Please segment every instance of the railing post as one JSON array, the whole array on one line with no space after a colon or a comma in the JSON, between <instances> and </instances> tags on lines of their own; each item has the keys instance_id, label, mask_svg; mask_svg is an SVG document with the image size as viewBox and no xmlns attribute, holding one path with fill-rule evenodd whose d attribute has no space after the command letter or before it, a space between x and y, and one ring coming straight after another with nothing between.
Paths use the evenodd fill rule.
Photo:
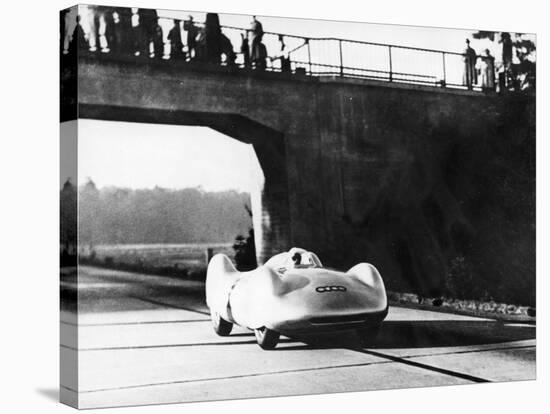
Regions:
<instances>
[{"instance_id":1,"label":"railing post","mask_svg":"<svg viewBox=\"0 0 550 414\"><path fill-rule=\"evenodd\" d=\"M306 38L305 41L307 45L308 57L309 74L310 76L312 75L311 62L311 56L310 43L309 38Z\"/></svg>"},{"instance_id":2,"label":"railing post","mask_svg":"<svg viewBox=\"0 0 550 414\"><path fill-rule=\"evenodd\" d=\"M446 87L446 65L445 52L442 52L443 68L443 87Z\"/></svg>"},{"instance_id":3,"label":"railing post","mask_svg":"<svg viewBox=\"0 0 550 414\"><path fill-rule=\"evenodd\" d=\"M393 81L392 64L392 46L390 45L388 46L389 56L389 82L391 82Z\"/></svg>"},{"instance_id":4,"label":"railing post","mask_svg":"<svg viewBox=\"0 0 550 414\"><path fill-rule=\"evenodd\" d=\"M342 77L344 76L343 63L343 58L342 45L342 41L343 40L339 39L339 47L340 65L340 76Z\"/></svg>"}]
</instances>

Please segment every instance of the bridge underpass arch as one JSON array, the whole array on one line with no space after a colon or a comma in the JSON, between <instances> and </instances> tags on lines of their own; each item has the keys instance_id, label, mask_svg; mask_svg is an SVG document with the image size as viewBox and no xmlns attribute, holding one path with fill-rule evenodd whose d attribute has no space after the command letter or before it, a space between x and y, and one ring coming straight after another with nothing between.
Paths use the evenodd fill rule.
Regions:
<instances>
[{"instance_id":1,"label":"bridge underpass arch","mask_svg":"<svg viewBox=\"0 0 550 414\"><path fill-rule=\"evenodd\" d=\"M153 110L113 106L80 104L78 110L80 118L113 121L207 127L244 143L251 144L255 152L264 175L264 186L251 193L251 199L256 252L258 263L263 263L270 257L291 247L291 234L287 169L285 145L284 138L282 133L246 117L236 114L227 114L183 111Z\"/></svg>"}]
</instances>

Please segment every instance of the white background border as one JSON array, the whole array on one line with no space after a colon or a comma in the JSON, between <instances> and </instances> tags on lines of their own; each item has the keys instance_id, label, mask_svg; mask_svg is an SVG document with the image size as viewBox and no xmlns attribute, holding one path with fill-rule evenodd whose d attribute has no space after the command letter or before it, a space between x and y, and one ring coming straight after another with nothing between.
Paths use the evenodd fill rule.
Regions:
<instances>
[{"instance_id":1,"label":"white background border","mask_svg":"<svg viewBox=\"0 0 550 414\"><path fill-rule=\"evenodd\" d=\"M73 4L58 0L20 2L11 0L2 4L0 56L2 121L0 156L1 201L0 220L1 296L0 405L2 412L69 412L73 410L56 402L58 382L58 225L59 142L58 105L58 10ZM543 96L549 97L544 82L544 46L550 24L544 2L527 1L463 0L453 2L410 0L376 2L341 0L328 2L287 0L264 2L245 0L230 2L203 0L199 2L169 0L125 1L103 0L102 4L211 11L280 16L463 28L533 32L538 33L537 176L537 227L538 381L532 382L476 385L233 401L101 410L101 413L133 411L143 413L188 413L221 412L228 414L252 411L261 412L304 412L332 413L348 411L379 412L430 412L457 413L542 411L543 402L549 403L542 389L548 389L548 365L541 351L547 342L547 333L542 328L545 319L542 276L548 272L548 261L544 256L549 225L542 208L548 197L543 185L548 183L548 145L543 139Z\"/></svg>"}]
</instances>

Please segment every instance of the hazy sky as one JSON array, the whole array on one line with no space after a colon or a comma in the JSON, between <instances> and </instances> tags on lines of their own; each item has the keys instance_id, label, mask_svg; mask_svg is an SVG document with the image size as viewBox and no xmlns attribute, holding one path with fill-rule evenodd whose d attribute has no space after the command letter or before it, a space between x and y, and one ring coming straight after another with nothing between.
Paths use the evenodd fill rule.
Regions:
<instances>
[{"instance_id":1,"label":"hazy sky","mask_svg":"<svg viewBox=\"0 0 550 414\"><path fill-rule=\"evenodd\" d=\"M201 186L206 190L216 191L230 189L235 189L249 192L251 187L257 185L263 178L259 164L251 145L245 144L205 127L198 127L133 123L89 120L79 120L78 135L79 184L85 183L89 176L98 187L113 186L135 188L151 188L158 186L172 189Z\"/></svg>"}]
</instances>

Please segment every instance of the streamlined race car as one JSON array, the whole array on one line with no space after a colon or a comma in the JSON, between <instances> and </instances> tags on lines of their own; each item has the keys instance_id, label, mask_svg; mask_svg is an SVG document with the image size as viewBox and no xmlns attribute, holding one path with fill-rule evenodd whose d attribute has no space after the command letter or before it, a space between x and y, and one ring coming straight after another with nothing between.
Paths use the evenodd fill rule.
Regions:
<instances>
[{"instance_id":1,"label":"streamlined race car","mask_svg":"<svg viewBox=\"0 0 550 414\"><path fill-rule=\"evenodd\" d=\"M299 248L293 248L288 251L274 256L263 265L251 271L239 273L226 255L218 254L212 257L207 270L206 287L206 301L209 308L214 329L218 335L229 336L234 324L254 330L258 344L264 349L275 349L281 334L289 335L333 331L344 329L354 329L364 337L374 336L388 312L387 299L383 280L375 267L367 263L360 263L344 273L324 268L316 254Z\"/></svg>"}]
</instances>

